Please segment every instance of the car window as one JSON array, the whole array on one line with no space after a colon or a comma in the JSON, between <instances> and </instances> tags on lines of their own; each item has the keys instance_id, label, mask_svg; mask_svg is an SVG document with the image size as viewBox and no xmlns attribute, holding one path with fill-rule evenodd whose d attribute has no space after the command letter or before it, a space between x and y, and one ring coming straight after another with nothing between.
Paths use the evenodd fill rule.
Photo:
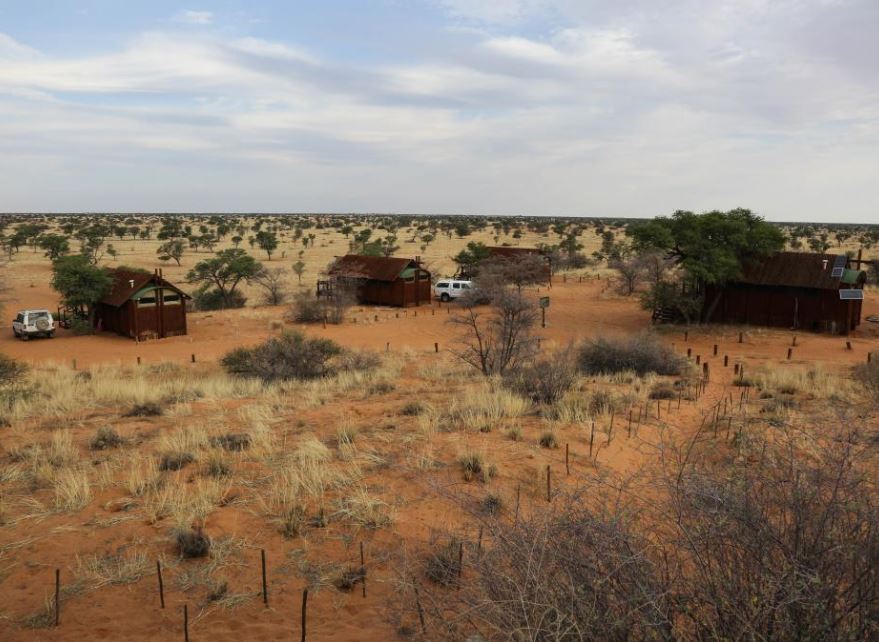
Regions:
<instances>
[{"instance_id":1,"label":"car window","mask_svg":"<svg viewBox=\"0 0 879 642\"><path fill-rule=\"evenodd\" d=\"M463 286L460 286L464 289L470 289L470 284L465 284L467 283L461 285Z\"/></svg>"},{"instance_id":2,"label":"car window","mask_svg":"<svg viewBox=\"0 0 879 642\"><path fill-rule=\"evenodd\" d=\"M23 323L24 321L24 315L20 313L19 313L16 318L16 321L20 323Z\"/></svg>"},{"instance_id":3,"label":"car window","mask_svg":"<svg viewBox=\"0 0 879 642\"><path fill-rule=\"evenodd\" d=\"M461 284L459 283L455 283L452 285L453 289L459 289L461 288Z\"/></svg>"},{"instance_id":4,"label":"car window","mask_svg":"<svg viewBox=\"0 0 879 642\"><path fill-rule=\"evenodd\" d=\"M438 288L448 288L449 285L448 282L440 282L435 286Z\"/></svg>"},{"instance_id":5,"label":"car window","mask_svg":"<svg viewBox=\"0 0 879 642\"><path fill-rule=\"evenodd\" d=\"M29 318L33 320L40 318L43 318L48 317L48 312L44 311L40 312L33 312L29 313Z\"/></svg>"}]
</instances>

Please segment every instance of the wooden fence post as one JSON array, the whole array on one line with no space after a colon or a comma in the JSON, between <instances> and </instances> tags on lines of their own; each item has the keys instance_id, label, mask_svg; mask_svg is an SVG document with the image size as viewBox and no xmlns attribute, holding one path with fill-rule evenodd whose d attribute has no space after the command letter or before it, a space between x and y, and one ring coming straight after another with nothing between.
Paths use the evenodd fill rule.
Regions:
<instances>
[{"instance_id":1,"label":"wooden fence post","mask_svg":"<svg viewBox=\"0 0 879 642\"><path fill-rule=\"evenodd\" d=\"M55 614L54 612L55 620L55 627L59 627L60 617L60 569L56 568L55 573Z\"/></svg>"},{"instance_id":2,"label":"wooden fence post","mask_svg":"<svg viewBox=\"0 0 879 642\"><path fill-rule=\"evenodd\" d=\"M262 588L264 605L268 607L267 579L266 572L266 559L265 550L261 548L261 560L262 582Z\"/></svg>"},{"instance_id":3,"label":"wooden fence post","mask_svg":"<svg viewBox=\"0 0 879 642\"><path fill-rule=\"evenodd\" d=\"M163 581L160 561L156 559L156 566L158 582L158 586L160 599L160 608L164 609L165 607Z\"/></svg>"},{"instance_id":4,"label":"wooden fence post","mask_svg":"<svg viewBox=\"0 0 879 642\"><path fill-rule=\"evenodd\" d=\"M307 587L303 589L301 609L301 642L306 642L306 629L307 607L308 589Z\"/></svg>"}]
</instances>

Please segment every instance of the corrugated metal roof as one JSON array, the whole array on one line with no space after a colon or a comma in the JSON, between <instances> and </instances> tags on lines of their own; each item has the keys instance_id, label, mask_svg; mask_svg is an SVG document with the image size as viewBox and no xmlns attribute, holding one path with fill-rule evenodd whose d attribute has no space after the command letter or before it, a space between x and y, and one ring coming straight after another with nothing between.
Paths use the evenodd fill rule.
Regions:
<instances>
[{"instance_id":1,"label":"corrugated metal roof","mask_svg":"<svg viewBox=\"0 0 879 642\"><path fill-rule=\"evenodd\" d=\"M407 267L418 267L413 259L394 257L379 257L356 255L346 255L336 259L326 272L330 276L350 278L360 278L390 282L396 280Z\"/></svg>"},{"instance_id":2,"label":"corrugated metal roof","mask_svg":"<svg viewBox=\"0 0 879 642\"><path fill-rule=\"evenodd\" d=\"M179 293L182 297L191 298L178 288L164 279L154 274L142 272L116 269L110 272L114 280L110 292L99 302L116 307L121 306L139 291L149 284L160 285L174 290Z\"/></svg>"},{"instance_id":3,"label":"corrugated metal roof","mask_svg":"<svg viewBox=\"0 0 879 642\"><path fill-rule=\"evenodd\" d=\"M792 252L779 252L765 258L743 266L743 276L737 282L759 285L767 285L838 290L842 281L841 276L833 277L833 266L839 262L848 265L844 255ZM857 272L856 281L862 281L865 276L864 272Z\"/></svg>"}]
</instances>

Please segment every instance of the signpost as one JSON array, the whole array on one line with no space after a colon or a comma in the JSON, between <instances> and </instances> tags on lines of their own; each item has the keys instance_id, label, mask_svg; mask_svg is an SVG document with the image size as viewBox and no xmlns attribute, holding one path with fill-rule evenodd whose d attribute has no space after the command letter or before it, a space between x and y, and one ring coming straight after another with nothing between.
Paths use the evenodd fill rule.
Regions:
<instances>
[{"instance_id":1,"label":"signpost","mask_svg":"<svg viewBox=\"0 0 879 642\"><path fill-rule=\"evenodd\" d=\"M543 297L540 297L539 301L539 305L541 309L542 317L542 328L546 328L546 310L550 305L550 298L547 296Z\"/></svg>"}]
</instances>

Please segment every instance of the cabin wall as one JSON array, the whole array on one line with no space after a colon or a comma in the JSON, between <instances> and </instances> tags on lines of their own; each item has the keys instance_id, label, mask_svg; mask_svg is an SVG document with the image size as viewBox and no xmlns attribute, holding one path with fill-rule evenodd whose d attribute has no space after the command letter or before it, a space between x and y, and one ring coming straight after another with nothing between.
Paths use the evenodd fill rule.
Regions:
<instances>
[{"instance_id":1,"label":"cabin wall","mask_svg":"<svg viewBox=\"0 0 879 642\"><path fill-rule=\"evenodd\" d=\"M161 300L154 305L138 306L133 299L118 307L100 303L96 308L96 328L101 331L113 332L122 336L139 339L162 338L183 335L187 333L186 313L185 304L163 305Z\"/></svg>"},{"instance_id":2,"label":"cabin wall","mask_svg":"<svg viewBox=\"0 0 879 642\"><path fill-rule=\"evenodd\" d=\"M416 280L407 281L403 279L397 279L392 282L369 280L365 281L358 289L358 298L360 303L378 305L402 307L415 306L431 302L431 284L429 278L420 278Z\"/></svg>"},{"instance_id":3,"label":"cabin wall","mask_svg":"<svg viewBox=\"0 0 879 642\"><path fill-rule=\"evenodd\" d=\"M706 318L706 322L757 325L801 329L811 331L845 333L856 328L860 322L860 301L841 301L837 290L786 287L782 286L759 286L744 284L729 284L722 288L707 287L705 300L706 314L718 292L720 299L710 318Z\"/></svg>"}]
</instances>

